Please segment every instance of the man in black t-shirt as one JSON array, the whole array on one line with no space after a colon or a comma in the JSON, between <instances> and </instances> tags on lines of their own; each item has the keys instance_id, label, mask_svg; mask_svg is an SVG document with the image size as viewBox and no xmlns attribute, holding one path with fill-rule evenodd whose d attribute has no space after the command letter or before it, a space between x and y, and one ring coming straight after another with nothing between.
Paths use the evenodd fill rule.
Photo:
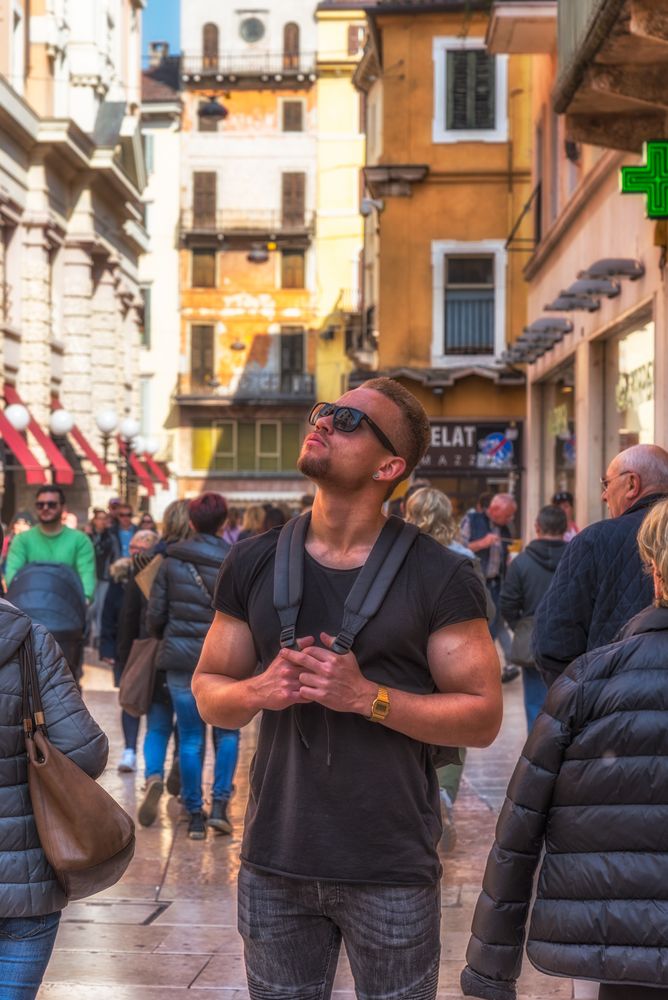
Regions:
<instances>
[{"instance_id":1,"label":"man in black t-shirt","mask_svg":"<svg viewBox=\"0 0 668 1000\"><path fill-rule=\"evenodd\" d=\"M310 1000L330 997L341 938L345 941L358 995L368 1000L431 1000L436 996L440 949L439 789L428 745L486 746L494 739L501 720L499 665L486 622L484 591L470 563L423 534L417 538L376 615L360 631L349 654L336 654L331 647L342 621L343 603L384 524L382 502L397 482L409 475L428 447L429 421L419 402L397 382L380 377L346 393L336 404L317 404L309 418L314 428L304 441L298 468L318 485L306 543L303 599L297 624L300 650L279 649L280 622L273 606L273 571L279 528L236 545L221 568L215 598L216 613L192 684L202 718L223 728L240 728L262 711L257 750L253 760L239 880L239 925L243 938L251 1000Z\"/></svg>"}]
</instances>

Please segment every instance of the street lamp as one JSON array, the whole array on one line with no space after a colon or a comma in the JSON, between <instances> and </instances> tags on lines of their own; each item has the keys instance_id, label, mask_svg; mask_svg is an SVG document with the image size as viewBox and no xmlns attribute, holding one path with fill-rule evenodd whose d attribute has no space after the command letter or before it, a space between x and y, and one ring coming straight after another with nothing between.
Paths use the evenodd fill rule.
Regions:
<instances>
[{"instance_id":1,"label":"street lamp","mask_svg":"<svg viewBox=\"0 0 668 1000\"><path fill-rule=\"evenodd\" d=\"M108 460L108 451L110 440L118 425L118 417L116 411L112 408L108 408L97 413L94 418L97 426L102 435L103 447L103 460L106 466Z\"/></svg>"},{"instance_id":2,"label":"street lamp","mask_svg":"<svg viewBox=\"0 0 668 1000\"><path fill-rule=\"evenodd\" d=\"M5 416L13 428L19 432L23 432L28 428L30 421L30 416L29 412L25 406L19 403L8 405L4 411Z\"/></svg>"},{"instance_id":3,"label":"street lamp","mask_svg":"<svg viewBox=\"0 0 668 1000\"><path fill-rule=\"evenodd\" d=\"M75 421L72 415L65 408L58 408L52 412L49 421L50 432L57 437L63 437L70 433L74 426Z\"/></svg>"}]
</instances>

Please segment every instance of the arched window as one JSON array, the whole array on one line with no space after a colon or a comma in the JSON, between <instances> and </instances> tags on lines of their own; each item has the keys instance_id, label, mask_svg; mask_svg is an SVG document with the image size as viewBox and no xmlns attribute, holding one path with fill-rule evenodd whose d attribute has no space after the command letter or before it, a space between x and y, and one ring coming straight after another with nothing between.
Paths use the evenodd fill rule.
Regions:
<instances>
[{"instance_id":1,"label":"arched window","mask_svg":"<svg viewBox=\"0 0 668 1000\"><path fill-rule=\"evenodd\" d=\"M212 23L206 23L203 28L203 69L218 69L219 44L219 33L217 25Z\"/></svg>"},{"instance_id":2,"label":"arched window","mask_svg":"<svg viewBox=\"0 0 668 1000\"><path fill-rule=\"evenodd\" d=\"M299 25L293 22L289 22L284 27L283 62L283 68L286 70L295 70L299 68L300 40L300 32Z\"/></svg>"}]
</instances>

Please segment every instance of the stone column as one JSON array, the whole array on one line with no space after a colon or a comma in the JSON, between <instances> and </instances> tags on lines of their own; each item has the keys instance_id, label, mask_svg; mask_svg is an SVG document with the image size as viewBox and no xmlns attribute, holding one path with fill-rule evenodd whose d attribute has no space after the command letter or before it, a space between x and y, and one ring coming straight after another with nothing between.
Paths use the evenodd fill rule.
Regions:
<instances>
[{"instance_id":1,"label":"stone column","mask_svg":"<svg viewBox=\"0 0 668 1000\"><path fill-rule=\"evenodd\" d=\"M34 418L43 425L49 420L49 394L51 379L51 332L50 255L51 247L44 222L32 222L26 219L24 226L22 293L22 340L18 389Z\"/></svg>"},{"instance_id":2,"label":"stone column","mask_svg":"<svg viewBox=\"0 0 668 1000\"><path fill-rule=\"evenodd\" d=\"M95 266L93 272L93 292L91 316L92 338L92 407L94 432L94 440L99 443L100 435L94 422L94 414L105 409L115 409L121 419L124 410L118 406L117 389L118 370L123 366L123 347L116 300L116 266L107 260L100 260ZM106 498L119 492L117 479L111 489L99 486L99 480L92 493L92 502L104 506ZM114 434L110 442L108 457L112 471L116 466L118 453Z\"/></svg>"},{"instance_id":3,"label":"stone column","mask_svg":"<svg viewBox=\"0 0 668 1000\"><path fill-rule=\"evenodd\" d=\"M87 246L80 242L68 242L64 249L64 269L63 310L65 350L63 362L62 397L63 405L71 412L82 431L89 435L93 430L93 384L92 377L94 369L92 316L93 298L93 260Z\"/></svg>"}]
</instances>

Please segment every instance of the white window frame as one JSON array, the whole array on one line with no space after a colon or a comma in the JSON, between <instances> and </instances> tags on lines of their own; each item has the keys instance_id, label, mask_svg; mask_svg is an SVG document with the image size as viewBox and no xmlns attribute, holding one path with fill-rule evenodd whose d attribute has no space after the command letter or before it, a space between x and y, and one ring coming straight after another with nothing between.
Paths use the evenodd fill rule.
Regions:
<instances>
[{"instance_id":1,"label":"white window frame","mask_svg":"<svg viewBox=\"0 0 668 1000\"><path fill-rule=\"evenodd\" d=\"M432 367L483 365L489 365L505 350L506 338L506 290L507 252L504 240L487 240L472 242L445 240L436 240L431 243L433 305L431 363ZM478 256L485 255L494 257L495 302L494 319L494 352L477 355L445 354L445 258L450 255L467 256Z\"/></svg>"},{"instance_id":2,"label":"white window frame","mask_svg":"<svg viewBox=\"0 0 668 1000\"><path fill-rule=\"evenodd\" d=\"M495 129L446 129L447 95L447 51L453 49L468 50L485 48L484 37L474 37L442 36L433 38L434 88L434 114L432 124L432 140L434 144L472 142L501 143L508 141L508 56L504 54L495 54Z\"/></svg>"}]
</instances>

